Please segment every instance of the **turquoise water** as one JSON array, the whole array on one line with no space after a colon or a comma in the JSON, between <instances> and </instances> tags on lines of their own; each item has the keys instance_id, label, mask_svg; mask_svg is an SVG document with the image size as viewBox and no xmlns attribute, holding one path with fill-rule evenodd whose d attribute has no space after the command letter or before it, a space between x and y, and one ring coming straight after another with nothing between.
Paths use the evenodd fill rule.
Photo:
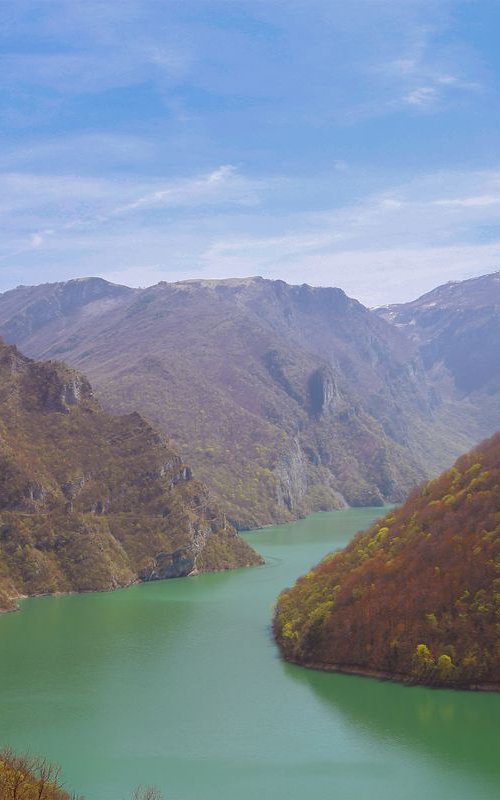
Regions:
<instances>
[{"instance_id":1,"label":"turquoise water","mask_svg":"<svg viewBox=\"0 0 500 800\"><path fill-rule=\"evenodd\" d=\"M268 560L265 567L142 585L113 593L30 599L23 603L22 612L0 618L0 742L41 754L62 764L68 787L84 794L88 800L125 800L136 785L155 783L169 800L426 800L497 800L500 796L500 696L413 688L362 678L313 672L281 663L268 629L276 595L329 551L346 543L358 529L366 527L378 512L373 509L355 509L328 514L317 514L299 522L245 535Z\"/></svg>"}]
</instances>

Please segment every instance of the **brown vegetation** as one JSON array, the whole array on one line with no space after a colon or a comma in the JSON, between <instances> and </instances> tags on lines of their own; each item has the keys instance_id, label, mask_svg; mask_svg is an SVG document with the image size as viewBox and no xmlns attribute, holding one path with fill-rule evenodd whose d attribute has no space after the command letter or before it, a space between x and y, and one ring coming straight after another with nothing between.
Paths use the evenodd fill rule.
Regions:
<instances>
[{"instance_id":1,"label":"brown vegetation","mask_svg":"<svg viewBox=\"0 0 500 800\"><path fill-rule=\"evenodd\" d=\"M423 683L500 689L500 433L459 459L454 467L412 493L405 504L356 537L346 549L329 557L280 596L274 622L275 636L286 659L321 668L384 675Z\"/></svg>"},{"instance_id":2,"label":"brown vegetation","mask_svg":"<svg viewBox=\"0 0 500 800\"><path fill-rule=\"evenodd\" d=\"M0 753L0 800L78 800L75 795L70 795L63 787L61 781L61 768L44 759L28 755L17 755L9 748L4 748Z\"/></svg>"},{"instance_id":3,"label":"brown vegetation","mask_svg":"<svg viewBox=\"0 0 500 800\"><path fill-rule=\"evenodd\" d=\"M9 748L3 748L0 752L0 800L85 800L82 796L71 794L64 788L61 776L61 768L45 759L27 754L17 755ZM138 787L131 795L131 800L163 800L163 795L154 787Z\"/></svg>"},{"instance_id":4,"label":"brown vegetation","mask_svg":"<svg viewBox=\"0 0 500 800\"><path fill-rule=\"evenodd\" d=\"M259 562L259 558L232 528L203 485L196 480L169 443L136 414L115 418L102 412L86 379L62 364L32 362L12 347L0 343L0 608L13 608L19 595L110 589L139 580L183 576L195 571L230 568Z\"/></svg>"}]
</instances>

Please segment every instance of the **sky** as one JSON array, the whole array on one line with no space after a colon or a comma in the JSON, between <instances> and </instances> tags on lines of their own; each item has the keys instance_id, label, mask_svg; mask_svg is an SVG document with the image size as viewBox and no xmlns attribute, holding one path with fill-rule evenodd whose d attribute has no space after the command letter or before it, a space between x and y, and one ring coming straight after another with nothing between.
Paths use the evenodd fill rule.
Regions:
<instances>
[{"instance_id":1,"label":"sky","mask_svg":"<svg viewBox=\"0 0 500 800\"><path fill-rule=\"evenodd\" d=\"M299 283L336 286L370 306L409 300L448 280L459 280L500 269L500 47L500 2L496 0L61 0L2 0L0 7L0 292L21 284L35 284L93 275L134 287L194 278L261 276Z\"/></svg>"}]
</instances>

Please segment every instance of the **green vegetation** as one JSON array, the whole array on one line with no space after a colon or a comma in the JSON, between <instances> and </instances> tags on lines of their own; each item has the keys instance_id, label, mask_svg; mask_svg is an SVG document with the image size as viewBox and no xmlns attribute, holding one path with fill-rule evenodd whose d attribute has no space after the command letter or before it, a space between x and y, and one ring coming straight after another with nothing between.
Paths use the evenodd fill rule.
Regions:
<instances>
[{"instance_id":1,"label":"green vegetation","mask_svg":"<svg viewBox=\"0 0 500 800\"><path fill-rule=\"evenodd\" d=\"M114 418L102 412L86 379L62 364L33 362L19 354L15 348L0 344L0 609L14 608L19 596L57 592L112 589L135 581L186 575L196 571L222 569L257 563L261 560L236 533L203 485L192 479L191 472L171 446L137 414Z\"/></svg>"},{"instance_id":2,"label":"green vegetation","mask_svg":"<svg viewBox=\"0 0 500 800\"><path fill-rule=\"evenodd\" d=\"M346 549L329 557L279 597L274 623L275 634L285 659L322 668L383 675L427 684L474 687L490 686L500 690L500 433L457 461L454 467L412 493L405 504L356 537Z\"/></svg>"}]
</instances>

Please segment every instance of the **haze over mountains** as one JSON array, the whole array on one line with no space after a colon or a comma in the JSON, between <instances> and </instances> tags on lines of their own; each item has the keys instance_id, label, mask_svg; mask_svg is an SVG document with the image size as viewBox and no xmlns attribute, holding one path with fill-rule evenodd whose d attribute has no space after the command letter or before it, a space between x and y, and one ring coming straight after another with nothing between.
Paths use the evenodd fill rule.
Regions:
<instances>
[{"instance_id":1,"label":"haze over mountains","mask_svg":"<svg viewBox=\"0 0 500 800\"><path fill-rule=\"evenodd\" d=\"M459 399L464 405L468 402L480 409L482 416L487 418L485 425L493 430L500 426L500 271L493 274L460 282L451 282L437 288L413 302L376 309L378 314L407 333L418 346L426 372L443 397Z\"/></svg>"},{"instance_id":2,"label":"haze over mountains","mask_svg":"<svg viewBox=\"0 0 500 800\"><path fill-rule=\"evenodd\" d=\"M239 526L249 527L290 519L312 510L400 501L415 484L450 464L456 456L500 426L497 377L499 276L493 276L444 287L412 304L370 311L338 289L300 286L256 278L215 281L197 280L133 290L93 278L15 289L0 296L0 334L34 358L64 360L89 375L106 410L123 412L139 411L175 440L183 456ZM469 354L465 364L460 360L460 348Z\"/></svg>"}]
</instances>

